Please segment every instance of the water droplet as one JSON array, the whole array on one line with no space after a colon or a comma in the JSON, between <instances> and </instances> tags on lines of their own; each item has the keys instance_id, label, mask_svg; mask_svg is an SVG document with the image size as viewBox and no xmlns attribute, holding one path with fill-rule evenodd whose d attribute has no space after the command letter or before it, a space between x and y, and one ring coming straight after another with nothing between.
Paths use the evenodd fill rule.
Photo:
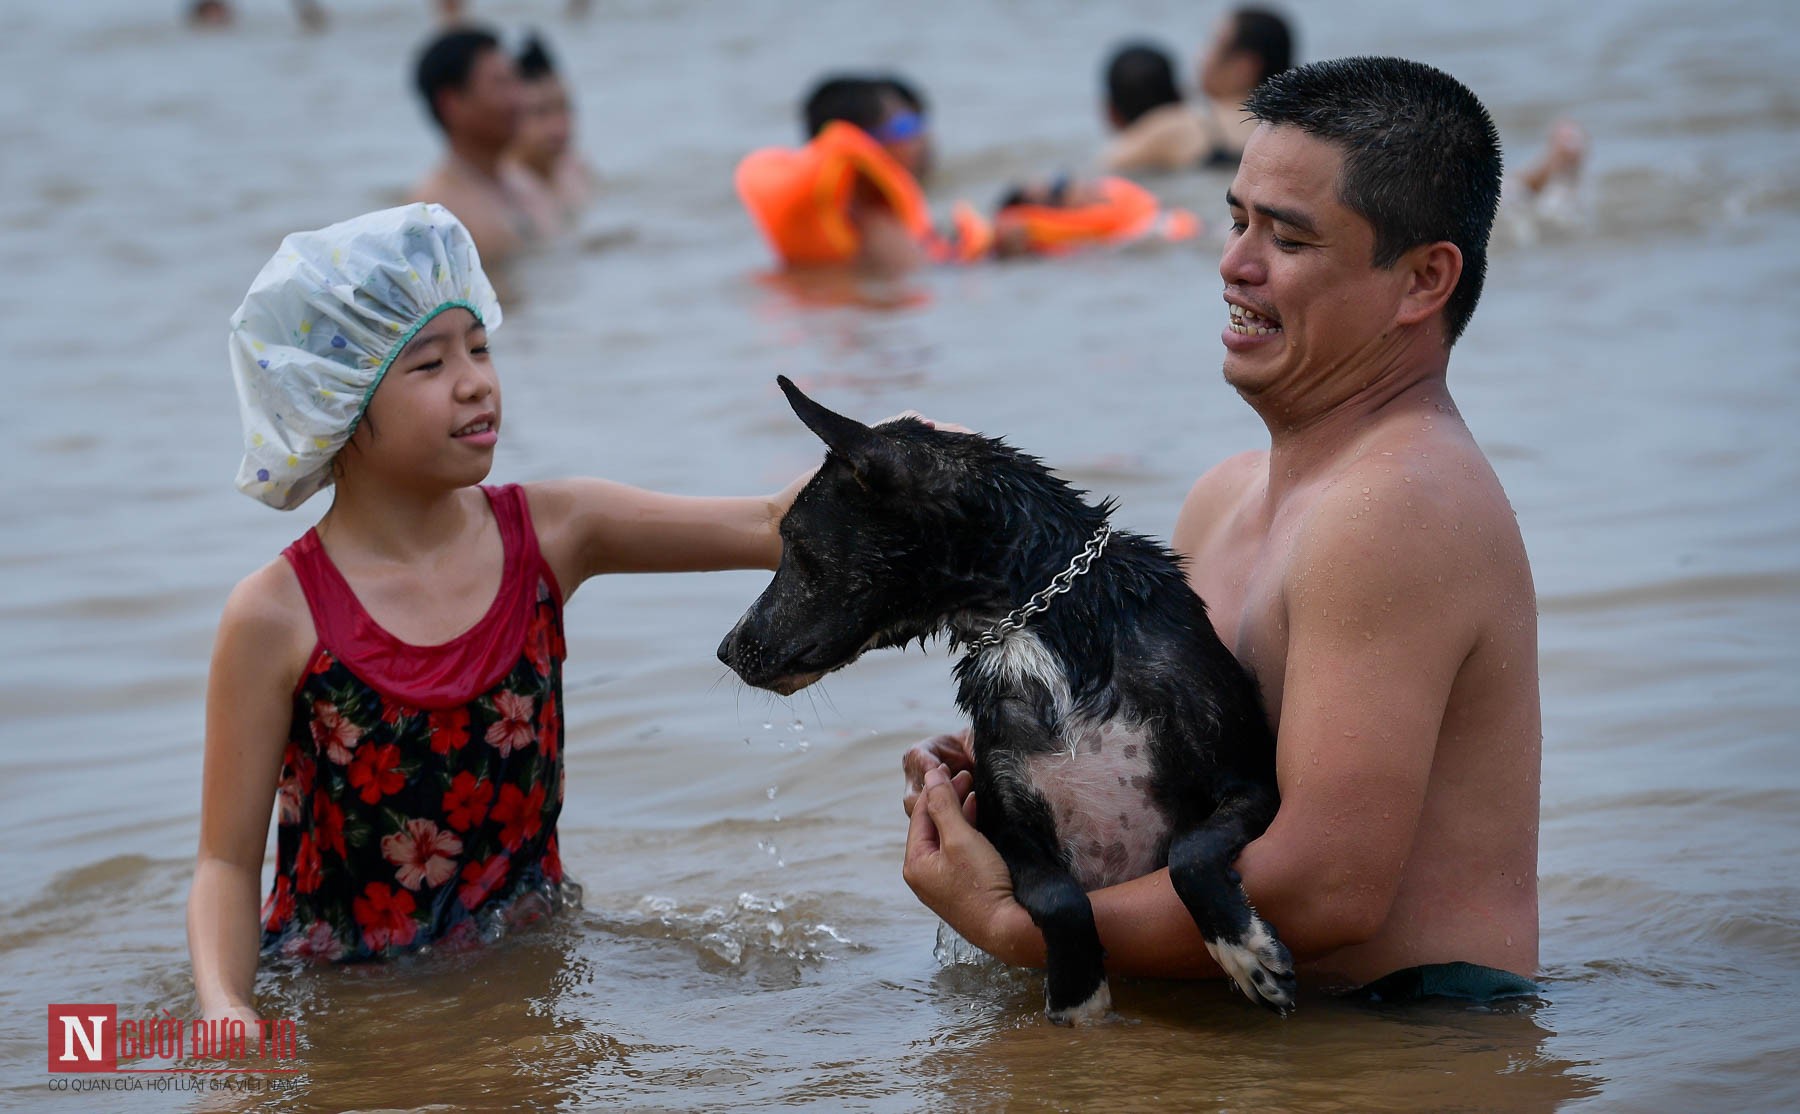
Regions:
<instances>
[{"instance_id":1,"label":"water droplet","mask_svg":"<svg viewBox=\"0 0 1800 1114\"><path fill-rule=\"evenodd\" d=\"M769 786L766 792L767 797L769 800L773 800L777 797L778 787L776 786Z\"/></svg>"}]
</instances>

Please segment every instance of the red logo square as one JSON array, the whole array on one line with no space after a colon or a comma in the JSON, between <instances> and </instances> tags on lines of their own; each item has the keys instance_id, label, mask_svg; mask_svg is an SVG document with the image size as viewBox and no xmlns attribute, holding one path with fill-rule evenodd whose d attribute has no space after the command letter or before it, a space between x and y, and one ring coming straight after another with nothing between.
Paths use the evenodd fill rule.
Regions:
<instances>
[{"instance_id":1,"label":"red logo square","mask_svg":"<svg viewBox=\"0 0 1800 1114\"><path fill-rule=\"evenodd\" d=\"M113 1004L50 1004L48 1008L48 1070L53 1073L84 1072L117 1072L117 1006Z\"/></svg>"}]
</instances>

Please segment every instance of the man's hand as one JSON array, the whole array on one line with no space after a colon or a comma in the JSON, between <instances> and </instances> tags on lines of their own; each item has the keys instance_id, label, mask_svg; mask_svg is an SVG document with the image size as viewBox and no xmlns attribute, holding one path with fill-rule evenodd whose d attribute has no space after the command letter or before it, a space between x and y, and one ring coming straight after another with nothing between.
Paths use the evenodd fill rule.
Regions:
<instances>
[{"instance_id":1,"label":"man's hand","mask_svg":"<svg viewBox=\"0 0 1800 1114\"><path fill-rule=\"evenodd\" d=\"M996 849L972 824L976 803L974 795L958 787L942 765L933 767L924 774L922 793L911 813L903 875L905 881L922 902L971 943L1010 963L1012 934L1020 929L1021 918L1029 928L1029 915L1014 899L1010 873Z\"/></svg>"},{"instance_id":2,"label":"man's hand","mask_svg":"<svg viewBox=\"0 0 1800 1114\"><path fill-rule=\"evenodd\" d=\"M917 798L923 789L925 776L931 770L941 765L946 767L959 798L965 798L971 823L974 819L972 799L970 795L974 762L969 740L969 728L959 733L939 735L916 743L903 756L902 763L906 784L902 807L908 816L912 815Z\"/></svg>"}]
</instances>

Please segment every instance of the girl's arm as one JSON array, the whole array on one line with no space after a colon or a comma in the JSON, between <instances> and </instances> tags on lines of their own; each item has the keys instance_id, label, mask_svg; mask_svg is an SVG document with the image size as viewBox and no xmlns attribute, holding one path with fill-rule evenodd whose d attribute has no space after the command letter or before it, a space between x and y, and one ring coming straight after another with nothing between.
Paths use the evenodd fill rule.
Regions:
<instances>
[{"instance_id":1,"label":"girl's arm","mask_svg":"<svg viewBox=\"0 0 1800 1114\"><path fill-rule=\"evenodd\" d=\"M542 550L567 595L590 576L619 572L674 572L777 567L782 552L778 526L810 472L776 495L761 497L694 497L663 494L605 480L583 478L527 484L530 507Z\"/></svg>"},{"instance_id":2,"label":"girl's arm","mask_svg":"<svg viewBox=\"0 0 1800 1114\"><path fill-rule=\"evenodd\" d=\"M252 992L260 945L259 907L261 871L282 757L290 725L292 690L311 650L312 626L296 581L284 561L278 559L239 584L227 602L216 639L208 681L199 854L188 906L188 940L200 1010L210 1018L232 1015L253 1019Z\"/></svg>"}]
</instances>

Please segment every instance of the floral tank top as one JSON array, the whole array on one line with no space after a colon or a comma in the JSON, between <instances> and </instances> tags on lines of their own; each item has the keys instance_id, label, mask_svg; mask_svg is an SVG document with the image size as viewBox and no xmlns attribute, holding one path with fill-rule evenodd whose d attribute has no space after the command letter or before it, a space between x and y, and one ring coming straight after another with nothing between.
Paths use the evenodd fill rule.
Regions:
<instances>
[{"instance_id":1,"label":"floral tank top","mask_svg":"<svg viewBox=\"0 0 1800 1114\"><path fill-rule=\"evenodd\" d=\"M506 552L501 587L487 614L465 633L440 646L414 647L389 634L366 613L312 530L283 552L302 585L318 635L318 647L297 686L278 790L277 860L274 883L262 912L264 952L342 962L380 959L433 946L469 946L549 913L579 892L566 885L555 839L564 781L561 751L561 664L565 655L560 588L539 551L524 491L513 485L485 489Z\"/></svg>"}]
</instances>

